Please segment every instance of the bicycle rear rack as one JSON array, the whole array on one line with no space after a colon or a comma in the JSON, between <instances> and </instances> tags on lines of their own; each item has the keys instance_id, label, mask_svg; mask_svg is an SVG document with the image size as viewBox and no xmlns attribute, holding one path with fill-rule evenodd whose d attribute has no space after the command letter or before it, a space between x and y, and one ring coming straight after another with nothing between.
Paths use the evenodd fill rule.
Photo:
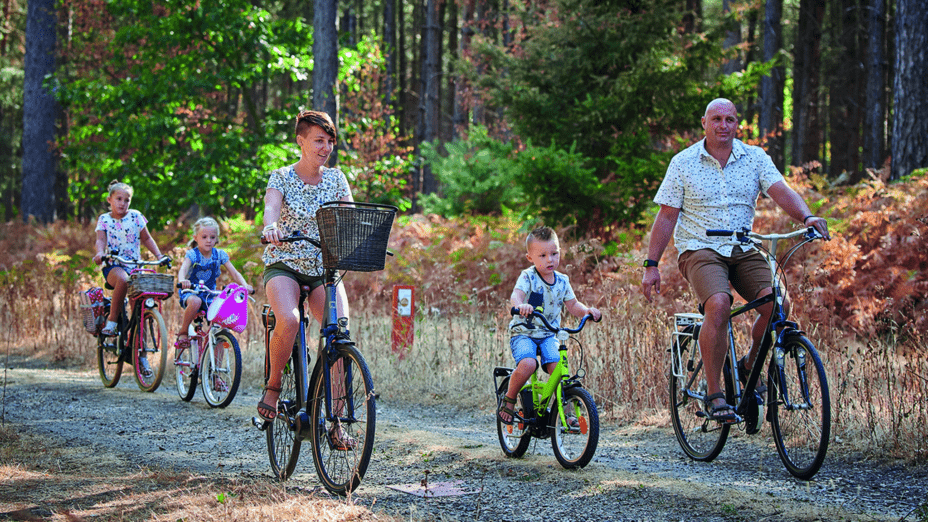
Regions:
<instances>
[{"instance_id":1,"label":"bicycle rear rack","mask_svg":"<svg viewBox=\"0 0 928 522\"><path fill-rule=\"evenodd\" d=\"M694 334L702 323L704 315L696 313L678 313L674 315L675 326L672 335L672 347L673 353L671 354L672 364L672 371L675 376L682 379L686 378L686 370L685 363L682 356L681 345L685 338L693 338ZM689 360L692 360L695 350L690 351Z\"/></svg>"}]
</instances>

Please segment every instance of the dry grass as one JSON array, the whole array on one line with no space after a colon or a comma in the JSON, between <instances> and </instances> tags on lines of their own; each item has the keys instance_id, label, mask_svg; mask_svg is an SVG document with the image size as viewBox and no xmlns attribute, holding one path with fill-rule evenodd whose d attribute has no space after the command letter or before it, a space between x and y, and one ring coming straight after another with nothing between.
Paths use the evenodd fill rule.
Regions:
<instances>
[{"instance_id":1,"label":"dry grass","mask_svg":"<svg viewBox=\"0 0 928 522\"><path fill-rule=\"evenodd\" d=\"M399 400L451 402L469 408L492 408L492 367L511 365L506 328L508 295L524 262L518 225L501 220L454 222L435 217L413 216L396 225L391 247L399 255L388 260L385 272L349 275L346 280L352 300L352 331L371 367L379 393ZM928 279L925 268L909 271L910 288L898 283L893 292L897 303L908 303L893 316L877 311L868 322L861 310L889 306L885 303L852 305L852 294L837 288L843 249L852 249L856 235L850 234L828 244L812 245L795 258L790 271L794 316L821 352L832 392L834 450L928 462L928 361L924 333L911 326L925 320L925 309L917 294L905 293ZM665 425L670 316L677 312L692 311L693 300L675 266L675 252L669 250L662 263L663 293L655 304L647 304L639 293L640 268L648 223L631 230L615 255L605 256L598 241L564 242L563 270L570 275L580 300L604 310L605 321L590 325L579 338L585 349L586 386L593 392L604 416L615 421ZM91 261L92 226L60 223L39 229L9 222L0 228L0 349L63 364L95 366L94 340L80 328L76 292L101 280ZM416 285L416 344L403 360L391 351L390 292L393 284ZM225 245L242 271L259 287L259 251L249 224L238 224L239 230L225 230ZM259 386L263 367L263 334L260 330L260 305L253 307L248 329L239 337L245 358L245 385ZM845 198L834 196L818 211L829 215L837 232L850 228L860 191ZM761 202L756 230L786 230L792 226L769 202ZM176 298L163 305L169 331L176 331L179 314ZM158 235L159 245L183 244L184 233L173 229ZM925 216L912 216L902 234L919 225L928 235ZM914 201L909 197L885 198L890 189L878 188L885 204ZM921 180L907 188L912 193L928 194L928 182ZM858 271L855 277L862 283L882 277L879 273ZM879 329L859 330L859 324L878 325ZM748 324L741 323L738 336L743 339ZM840 318L853 307L853 321ZM888 247L907 243L884 239ZM891 189L905 193L905 185ZM868 254L854 250L858 259Z\"/></svg>"},{"instance_id":2,"label":"dry grass","mask_svg":"<svg viewBox=\"0 0 928 522\"><path fill-rule=\"evenodd\" d=\"M19 434L7 428L0 428L0 517L28 521L73 522L91 520L103 520L117 522L146 521L249 521L338 520L397 522L403 520L381 513L375 514L369 509L351 501L335 500L308 490L258 479L204 477L187 473L143 468L131 470L109 468L103 464L90 474L87 467L70 466L71 449L48 446L44 439Z\"/></svg>"}]
</instances>

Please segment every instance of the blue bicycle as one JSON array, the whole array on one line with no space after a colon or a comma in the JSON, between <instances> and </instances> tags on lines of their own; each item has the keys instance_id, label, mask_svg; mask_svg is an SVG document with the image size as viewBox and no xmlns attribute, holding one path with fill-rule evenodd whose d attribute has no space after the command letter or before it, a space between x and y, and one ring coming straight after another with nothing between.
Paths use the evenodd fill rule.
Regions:
<instances>
[{"instance_id":1,"label":"blue bicycle","mask_svg":"<svg viewBox=\"0 0 928 522\"><path fill-rule=\"evenodd\" d=\"M311 373L305 337L310 320L303 310L312 289L302 285L299 300L299 332L295 340L292 353L283 374L277 415L271 423L256 417L252 421L261 430L265 431L271 467L278 479L285 480L292 475L299 458L302 442L309 438L316 471L325 488L333 494L346 495L358 486L366 471L372 453L376 420L375 393L371 374L363 357L349 337L344 322L339 322L336 304L336 289L343 276L339 271L375 271L384 269L387 243L397 208L390 206L355 202L349 206L331 201L323 205L316 214L321 242L297 233L284 238L284 242L307 241L320 249L323 261L325 298L324 313L316 361ZM267 357L275 325L274 313L266 304L262 313L266 349L265 384L269 367Z\"/></svg>"}]
</instances>

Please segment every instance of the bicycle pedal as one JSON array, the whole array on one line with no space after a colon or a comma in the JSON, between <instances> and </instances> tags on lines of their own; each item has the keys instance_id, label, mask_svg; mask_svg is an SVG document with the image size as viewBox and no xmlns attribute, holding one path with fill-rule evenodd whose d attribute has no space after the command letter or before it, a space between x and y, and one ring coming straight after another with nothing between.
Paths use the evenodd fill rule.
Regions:
<instances>
[{"instance_id":1,"label":"bicycle pedal","mask_svg":"<svg viewBox=\"0 0 928 522\"><path fill-rule=\"evenodd\" d=\"M255 427L261 431L266 431L268 427L271 423L262 419L258 417L252 417L252 423Z\"/></svg>"}]
</instances>

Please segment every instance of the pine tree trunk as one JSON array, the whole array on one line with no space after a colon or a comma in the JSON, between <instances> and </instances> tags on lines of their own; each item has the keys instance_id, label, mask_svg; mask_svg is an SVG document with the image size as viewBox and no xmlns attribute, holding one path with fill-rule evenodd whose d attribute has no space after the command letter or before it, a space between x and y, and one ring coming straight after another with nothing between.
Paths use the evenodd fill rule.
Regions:
<instances>
[{"instance_id":1,"label":"pine tree trunk","mask_svg":"<svg viewBox=\"0 0 928 522\"><path fill-rule=\"evenodd\" d=\"M760 92L760 107L759 128L760 134L764 138L764 147L779 170L783 171L785 167L784 146L785 141L782 131L782 123L784 119L784 66L777 66L772 69L769 75L764 76L761 81ZM767 62L775 58L782 47L782 28L781 24L782 10L782 0L767 0L765 7L765 15L763 41L763 60Z\"/></svg>"},{"instance_id":2,"label":"pine tree trunk","mask_svg":"<svg viewBox=\"0 0 928 522\"><path fill-rule=\"evenodd\" d=\"M338 98L336 89L338 66L338 38L336 22L338 4L338 0L315 0L313 52L314 58L313 85L313 108L328 113L334 122L338 125Z\"/></svg>"},{"instance_id":3,"label":"pine tree trunk","mask_svg":"<svg viewBox=\"0 0 928 522\"><path fill-rule=\"evenodd\" d=\"M915 169L928 167L928 72L928 4L923 0L898 0L896 12L896 41L895 76L893 88L894 107L891 178L896 179L909 174Z\"/></svg>"},{"instance_id":4,"label":"pine tree trunk","mask_svg":"<svg viewBox=\"0 0 928 522\"><path fill-rule=\"evenodd\" d=\"M55 220L55 203L54 199L57 163L54 150L57 108L57 103L53 95L44 84L45 76L55 73L55 53L57 18L54 0L30 0L27 7L26 50L24 64L22 188L21 211L24 221L32 217L43 223Z\"/></svg>"},{"instance_id":5,"label":"pine tree trunk","mask_svg":"<svg viewBox=\"0 0 928 522\"><path fill-rule=\"evenodd\" d=\"M819 75L821 64L821 51L820 47L822 22L824 17L824 3L817 0L800 0L799 17L797 33L797 41L794 52L793 117L792 164L798 166L820 158L821 133L819 93Z\"/></svg>"},{"instance_id":6,"label":"pine tree trunk","mask_svg":"<svg viewBox=\"0 0 928 522\"><path fill-rule=\"evenodd\" d=\"M880 169L886 156L886 94L887 87L885 41L885 27L886 5L884 0L868 0L869 10L868 49L866 63L867 82L863 139L863 168Z\"/></svg>"}]
</instances>

